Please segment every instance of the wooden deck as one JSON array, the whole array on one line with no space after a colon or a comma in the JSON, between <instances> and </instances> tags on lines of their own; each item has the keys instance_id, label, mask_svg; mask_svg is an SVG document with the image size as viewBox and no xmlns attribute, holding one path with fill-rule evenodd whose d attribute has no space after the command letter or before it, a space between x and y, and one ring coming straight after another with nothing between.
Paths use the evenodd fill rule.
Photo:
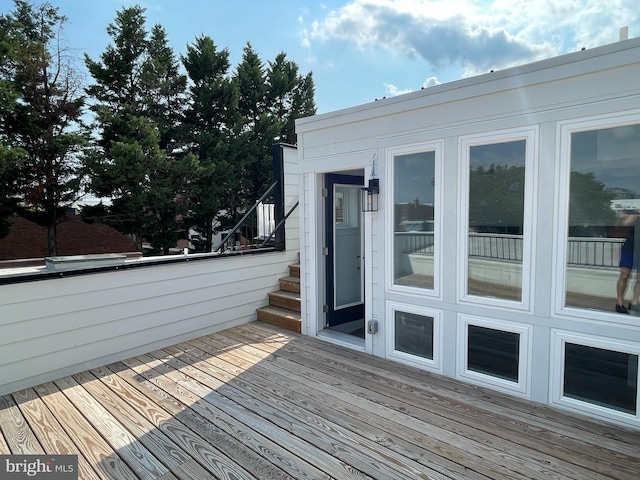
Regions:
<instances>
[{"instance_id":1,"label":"wooden deck","mask_svg":"<svg viewBox=\"0 0 640 480\"><path fill-rule=\"evenodd\" d=\"M79 454L79 478L140 479L344 479L583 479L640 479L640 434L464 384L256 322L8 395L0 398L0 454Z\"/></svg>"}]
</instances>

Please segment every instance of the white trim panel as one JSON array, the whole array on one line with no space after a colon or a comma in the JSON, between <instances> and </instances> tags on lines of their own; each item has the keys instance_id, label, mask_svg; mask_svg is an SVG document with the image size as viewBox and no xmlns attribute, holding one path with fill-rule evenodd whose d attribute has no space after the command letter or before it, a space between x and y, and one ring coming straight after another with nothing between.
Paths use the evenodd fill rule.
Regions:
<instances>
[{"instance_id":1,"label":"white trim panel","mask_svg":"<svg viewBox=\"0 0 640 480\"><path fill-rule=\"evenodd\" d=\"M525 398L531 398L531 379L533 344L533 327L530 325L499 321L487 318L458 314L458 356L456 364L456 378L464 380L471 383ZM468 325L477 326L507 332L519 334L519 348L518 381L515 382L468 369Z\"/></svg>"},{"instance_id":2,"label":"white trim panel","mask_svg":"<svg viewBox=\"0 0 640 480\"><path fill-rule=\"evenodd\" d=\"M386 312L387 324L387 357L398 362L431 371L436 373L443 374L443 328L442 311L433 309L408 305L404 303L392 302L387 302ZM433 358L430 359L406 353L395 349L395 312L402 312L433 318Z\"/></svg>"},{"instance_id":3,"label":"white trim panel","mask_svg":"<svg viewBox=\"0 0 640 480\"><path fill-rule=\"evenodd\" d=\"M536 236L536 224L534 215L537 211L537 195L538 145L539 129L537 125L531 127L505 130L498 132L463 136L459 137L459 220L458 231L460 232L458 258L463 260L459 262L458 283L458 298L461 303L480 304L509 309L515 309L530 312L534 301L533 295L534 259L533 243ZM525 182L523 224L523 243L521 273L521 302L497 298L469 295L467 290L469 267L468 245L469 203L469 149L473 146L497 144L521 140L525 140Z\"/></svg>"},{"instance_id":4,"label":"white trim panel","mask_svg":"<svg viewBox=\"0 0 640 480\"><path fill-rule=\"evenodd\" d=\"M640 393L638 389L639 384L636 371L636 414L634 415L577 399L565 397L563 393L565 357L565 344L569 343L640 356L640 345L636 343L629 343L618 340L611 340L585 334L581 334L555 329L551 329L551 360L552 370L550 374L550 403L574 411L576 410L627 426L633 424L640 427Z\"/></svg>"},{"instance_id":5,"label":"white trim panel","mask_svg":"<svg viewBox=\"0 0 640 480\"><path fill-rule=\"evenodd\" d=\"M443 265L442 244L442 234L443 228L442 215L444 203L443 190L443 168L442 164L444 152L444 140L430 142L410 144L386 149L386 168L387 188L389 192L386 196L386 211L388 212L386 222L386 267L387 275L386 287L387 291L420 296L434 297L440 299L442 298L441 290ZM402 286L394 284L394 233L395 211L393 186L395 182L394 177L394 157L396 156L427 152L435 153L434 166L434 261L433 269L434 285L432 290L414 287Z\"/></svg>"}]
</instances>

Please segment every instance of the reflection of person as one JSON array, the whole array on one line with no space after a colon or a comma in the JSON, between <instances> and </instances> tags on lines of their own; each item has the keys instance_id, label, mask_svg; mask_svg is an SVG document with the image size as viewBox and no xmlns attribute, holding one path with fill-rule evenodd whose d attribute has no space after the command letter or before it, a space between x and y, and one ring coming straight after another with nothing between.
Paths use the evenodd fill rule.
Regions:
<instances>
[{"instance_id":1,"label":"reflection of person","mask_svg":"<svg viewBox=\"0 0 640 480\"><path fill-rule=\"evenodd\" d=\"M640 242L640 231L637 236L634 231L640 227L640 209L633 211L622 211L618 212L620 224L628 228L628 234L624 243L621 248L620 261L620 274L617 284L617 297L616 312L625 314L632 313L636 315L640 315L640 307L638 303L640 295L640 248L637 247ZM624 298L628 283L634 269L636 272L636 276L631 303L626 307Z\"/></svg>"}]
</instances>

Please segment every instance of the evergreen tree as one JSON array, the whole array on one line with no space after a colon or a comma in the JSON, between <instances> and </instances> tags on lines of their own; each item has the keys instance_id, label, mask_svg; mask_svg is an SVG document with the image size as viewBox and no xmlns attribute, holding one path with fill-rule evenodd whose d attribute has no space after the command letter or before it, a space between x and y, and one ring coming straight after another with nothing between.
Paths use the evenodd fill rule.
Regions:
<instances>
[{"instance_id":1,"label":"evergreen tree","mask_svg":"<svg viewBox=\"0 0 640 480\"><path fill-rule=\"evenodd\" d=\"M187 230L191 196L190 186L195 160L182 146L179 133L181 113L187 78L180 74L178 62L168 44L165 30L159 25L154 26L149 34L146 29L145 10L138 5L120 10L107 30L113 41L97 62L86 56L85 62L95 83L86 90L95 100L96 127L100 134L97 149L85 160L92 179L91 189L99 196L113 198L112 213L124 220L114 226L133 236L141 251L145 239L151 244L154 252L166 253Z\"/></svg>"},{"instance_id":2,"label":"evergreen tree","mask_svg":"<svg viewBox=\"0 0 640 480\"><path fill-rule=\"evenodd\" d=\"M14 12L0 17L2 67L0 71L0 175L4 175L8 193L20 193L20 212L48 229L48 254L54 256L57 251L56 228L62 209L76 201L80 186L78 154L86 144L86 136L82 131L80 119L83 113L84 98L81 94L78 75L73 65L73 59L63 47L60 36L66 18L58 13L58 9L47 3L35 6L24 0L16 0ZM4 192L0 201L0 215L18 198Z\"/></svg>"},{"instance_id":3,"label":"evergreen tree","mask_svg":"<svg viewBox=\"0 0 640 480\"><path fill-rule=\"evenodd\" d=\"M233 149L236 153L233 164L237 185L229 199L231 214L241 213L256 201L272 182L272 169L270 151L271 145L278 140L282 125L280 119L276 119L271 115L267 106L268 96L268 88L265 68L262 61L248 42L243 51L242 61L238 66L233 80L238 87L239 98L238 105L238 111L242 119L243 130L234 138L235 145Z\"/></svg>"},{"instance_id":4,"label":"evergreen tree","mask_svg":"<svg viewBox=\"0 0 640 480\"><path fill-rule=\"evenodd\" d=\"M183 58L183 63L191 81L189 92L190 105L185 115L184 129L187 134L187 143L191 152L198 157L200 170L195 184L196 192L193 208L194 225L205 239L203 251L211 251L214 227L222 220L222 213L230 207L225 201L233 187L235 178L231 168L232 140L240 130L238 110L238 92L236 86L228 76L230 66L228 49L219 51L211 38L206 36L196 37L195 44L187 46L187 53Z\"/></svg>"},{"instance_id":5,"label":"evergreen tree","mask_svg":"<svg viewBox=\"0 0 640 480\"><path fill-rule=\"evenodd\" d=\"M265 103L269 106L269 112L273 122L278 125L280 133L278 140L282 142L292 144L296 144L295 131L295 119L313 115L317 112L314 100L315 89L311 72L303 77L298 74L298 66L292 61L287 60L285 52L281 52L270 65L266 75L267 90Z\"/></svg>"},{"instance_id":6,"label":"evergreen tree","mask_svg":"<svg viewBox=\"0 0 640 480\"><path fill-rule=\"evenodd\" d=\"M295 143L295 119L301 117L315 114L314 86L311 74L301 77L298 73L299 68L294 62L287 60L285 52L279 53L267 69L249 43L243 51L243 58L237 69L234 79L239 88L239 112L243 119L244 128L236 139L238 155L233 164L239 182L232 205L234 210L242 211L255 201L273 181L270 148L276 142Z\"/></svg>"},{"instance_id":7,"label":"evergreen tree","mask_svg":"<svg viewBox=\"0 0 640 480\"><path fill-rule=\"evenodd\" d=\"M10 231L10 223L7 219L15 212L18 199L18 184L19 170L26 153L22 148L13 141L14 139L6 134L9 123L12 117L12 112L16 109L20 95L14 80L15 74L15 64L19 42L17 38L11 32L7 25L8 19L0 16L0 181L3 187L0 191L0 238L5 237Z\"/></svg>"}]
</instances>

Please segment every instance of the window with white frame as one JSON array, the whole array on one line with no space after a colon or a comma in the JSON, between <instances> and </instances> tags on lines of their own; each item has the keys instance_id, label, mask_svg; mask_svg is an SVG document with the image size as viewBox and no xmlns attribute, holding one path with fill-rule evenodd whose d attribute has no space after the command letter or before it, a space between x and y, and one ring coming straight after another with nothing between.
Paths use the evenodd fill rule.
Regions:
<instances>
[{"instance_id":1,"label":"window with white frame","mask_svg":"<svg viewBox=\"0 0 640 480\"><path fill-rule=\"evenodd\" d=\"M529 303L530 255L533 223L532 218L535 198L532 186L535 157L535 130L525 130L487 136L461 137L461 222L460 229L463 234L461 241L462 270L459 276L460 296L466 300L514 306L518 304L527 308Z\"/></svg>"},{"instance_id":2,"label":"window with white frame","mask_svg":"<svg viewBox=\"0 0 640 480\"><path fill-rule=\"evenodd\" d=\"M638 371L640 347L621 342L614 342L596 337L554 331L554 371L552 391L554 392L554 401L607 417L632 416L638 418Z\"/></svg>"},{"instance_id":3,"label":"window with white frame","mask_svg":"<svg viewBox=\"0 0 640 480\"><path fill-rule=\"evenodd\" d=\"M440 371L441 341L441 311L389 301L387 313L388 318L392 319L391 330L388 340L388 346L389 356L399 361L413 365L423 366L431 370Z\"/></svg>"},{"instance_id":4,"label":"window with white frame","mask_svg":"<svg viewBox=\"0 0 640 480\"><path fill-rule=\"evenodd\" d=\"M394 317L394 350L428 359L433 359L433 341L434 321L433 317L408 312L396 311Z\"/></svg>"},{"instance_id":5,"label":"window with white frame","mask_svg":"<svg viewBox=\"0 0 640 480\"><path fill-rule=\"evenodd\" d=\"M458 336L461 341L458 358L458 375L471 382L496 388L525 396L529 393L531 341L531 326L463 315L459 315Z\"/></svg>"},{"instance_id":6,"label":"window with white frame","mask_svg":"<svg viewBox=\"0 0 640 480\"><path fill-rule=\"evenodd\" d=\"M439 159L441 154L441 143L427 145L413 146L389 150L388 156L393 183L393 202L392 206L393 229L391 271L393 272L392 285L401 289L418 289L438 292L439 252L439 217L440 201Z\"/></svg>"},{"instance_id":7,"label":"window with white frame","mask_svg":"<svg viewBox=\"0 0 640 480\"><path fill-rule=\"evenodd\" d=\"M633 123L622 123L612 124L611 120L596 120L564 125L561 132L561 140L564 146L561 156L561 165L567 165L563 174L567 203L561 214L565 216L565 223L559 227L565 236L559 243L566 245L564 257L564 307L595 310L626 315L640 315L638 300L640 296L640 277L637 272L640 267L640 203L640 117Z\"/></svg>"}]
</instances>

